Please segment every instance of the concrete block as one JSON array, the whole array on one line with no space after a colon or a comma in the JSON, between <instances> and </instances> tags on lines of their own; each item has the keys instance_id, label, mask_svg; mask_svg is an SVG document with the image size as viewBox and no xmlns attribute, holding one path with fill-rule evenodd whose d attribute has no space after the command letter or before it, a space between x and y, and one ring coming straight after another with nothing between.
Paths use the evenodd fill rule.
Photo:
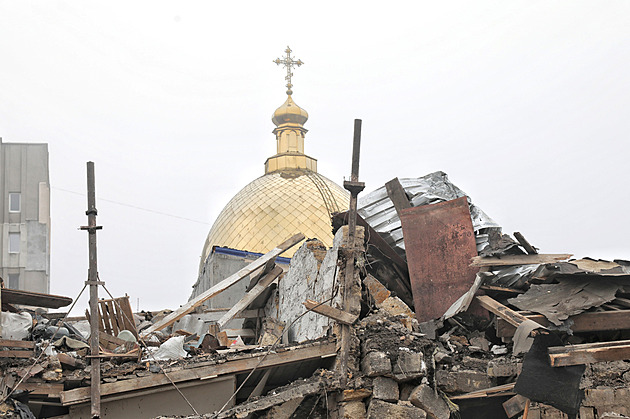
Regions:
<instances>
[{"instance_id":1,"label":"concrete block","mask_svg":"<svg viewBox=\"0 0 630 419\"><path fill-rule=\"evenodd\" d=\"M288 401L280 405L274 406L267 412L266 419L289 419L297 409L304 399L304 397L299 397Z\"/></svg>"},{"instance_id":2,"label":"concrete block","mask_svg":"<svg viewBox=\"0 0 630 419\"><path fill-rule=\"evenodd\" d=\"M433 419L448 419L450 416L450 411L446 402L428 385L424 384L416 387L411 394L410 400L413 405L423 409L426 413L428 418Z\"/></svg>"},{"instance_id":3,"label":"concrete block","mask_svg":"<svg viewBox=\"0 0 630 419\"><path fill-rule=\"evenodd\" d=\"M393 370L394 378L398 381L404 382L405 381L409 381L423 376L425 370L422 353L408 350L402 350L398 352L398 356L393 366Z\"/></svg>"},{"instance_id":4,"label":"concrete block","mask_svg":"<svg viewBox=\"0 0 630 419\"><path fill-rule=\"evenodd\" d=\"M396 402L399 398L399 390L398 383L394 380L390 378L380 376L374 378L373 383L373 398L391 402Z\"/></svg>"},{"instance_id":5,"label":"concrete block","mask_svg":"<svg viewBox=\"0 0 630 419\"><path fill-rule=\"evenodd\" d=\"M392 370L391 362L388 356L383 352L374 351L376 352L371 352L364 356L361 362L361 370L367 375L371 377L390 374Z\"/></svg>"},{"instance_id":6,"label":"concrete block","mask_svg":"<svg viewBox=\"0 0 630 419\"><path fill-rule=\"evenodd\" d=\"M426 419L426 413L421 409L409 404L402 402L398 404L389 403L384 401L373 399L368 408L367 415L367 419Z\"/></svg>"},{"instance_id":7,"label":"concrete block","mask_svg":"<svg viewBox=\"0 0 630 419\"><path fill-rule=\"evenodd\" d=\"M553 407L545 405L541 405L540 412L540 419L568 419L568 416L563 412Z\"/></svg>"},{"instance_id":8,"label":"concrete block","mask_svg":"<svg viewBox=\"0 0 630 419\"><path fill-rule=\"evenodd\" d=\"M513 362L507 359L490 360L487 365L487 375L491 377L509 377L519 375L522 368L522 363Z\"/></svg>"},{"instance_id":9,"label":"concrete block","mask_svg":"<svg viewBox=\"0 0 630 419\"><path fill-rule=\"evenodd\" d=\"M414 384L406 383L402 383L399 385L400 393L399 400L404 401L409 401L411 395L413 391L417 386Z\"/></svg>"},{"instance_id":10,"label":"concrete block","mask_svg":"<svg viewBox=\"0 0 630 419\"><path fill-rule=\"evenodd\" d=\"M598 415L599 413L599 418L619 419L628 418L630 414L630 408L626 405L620 406L616 405L614 406L607 407L603 409L597 409Z\"/></svg>"},{"instance_id":11,"label":"concrete block","mask_svg":"<svg viewBox=\"0 0 630 419\"><path fill-rule=\"evenodd\" d=\"M372 391L364 388L358 389L351 389L342 391L340 395L340 400L345 402L350 401L362 400L372 395Z\"/></svg>"},{"instance_id":12,"label":"concrete block","mask_svg":"<svg viewBox=\"0 0 630 419\"><path fill-rule=\"evenodd\" d=\"M606 387L604 388L586 389L585 394L584 400L582 404L586 406L596 407L599 411L601 407L608 406L615 404L615 389Z\"/></svg>"},{"instance_id":13,"label":"concrete block","mask_svg":"<svg viewBox=\"0 0 630 419\"><path fill-rule=\"evenodd\" d=\"M436 379L438 386L442 388L447 393L466 393L492 387L493 385L490 379L486 374L475 371L463 370L465 371L454 371L438 370L436 373Z\"/></svg>"},{"instance_id":14,"label":"concrete block","mask_svg":"<svg viewBox=\"0 0 630 419\"><path fill-rule=\"evenodd\" d=\"M367 414L365 405L362 401L354 400L356 401L343 402L339 404L339 411L338 418L343 419L365 419Z\"/></svg>"},{"instance_id":15,"label":"concrete block","mask_svg":"<svg viewBox=\"0 0 630 419\"><path fill-rule=\"evenodd\" d=\"M590 407L581 406L579 412L579 418L582 419L596 419L594 408Z\"/></svg>"}]
</instances>

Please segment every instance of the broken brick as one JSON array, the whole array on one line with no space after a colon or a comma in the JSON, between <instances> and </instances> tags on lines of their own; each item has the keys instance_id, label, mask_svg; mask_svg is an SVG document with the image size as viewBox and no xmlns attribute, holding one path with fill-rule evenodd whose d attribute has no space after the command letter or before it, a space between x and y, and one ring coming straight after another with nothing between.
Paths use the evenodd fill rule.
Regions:
<instances>
[{"instance_id":1,"label":"broken brick","mask_svg":"<svg viewBox=\"0 0 630 419\"><path fill-rule=\"evenodd\" d=\"M393 402L397 401L399 398L399 388L397 382L390 378L380 376L374 378L373 383L373 398L386 401Z\"/></svg>"},{"instance_id":2,"label":"broken brick","mask_svg":"<svg viewBox=\"0 0 630 419\"><path fill-rule=\"evenodd\" d=\"M405 402L401 402L397 404L390 403L380 400L373 399L368 408L367 415L367 419L426 419L426 414L423 410Z\"/></svg>"},{"instance_id":3,"label":"broken brick","mask_svg":"<svg viewBox=\"0 0 630 419\"><path fill-rule=\"evenodd\" d=\"M422 384L414 389L410 397L410 400L412 404L422 409L426 412L428 418L435 419L448 419L450 416L450 411L446 402L429 386L425 384Z\"/></svg>"},{"instance_id":4,"label":"broken brick","mask_svg":"<svg viewBox=\"0 0 630 419\"><path fill-rule=\"evenodd\" d=\"M392 369L391 362L388 356L383 352L373 351L364 356L361 362L361 368L363 372L367 375L371 377L381 375L386 375L391 373Z\"/></svg>"}]
</instances>

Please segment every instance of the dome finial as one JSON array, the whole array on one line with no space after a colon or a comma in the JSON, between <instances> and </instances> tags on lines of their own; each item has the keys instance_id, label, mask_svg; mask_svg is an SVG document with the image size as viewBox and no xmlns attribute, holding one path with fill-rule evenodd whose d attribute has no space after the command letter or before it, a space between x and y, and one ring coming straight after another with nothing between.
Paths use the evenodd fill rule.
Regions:
<instances>
[{"instance_id":1,"label":"dome finial","mask_svg":"<svg viewBox=\"0 0 630 419\"><path fill-rule=\"evenodd\" d=\"M275 64L279 65L283 64L287 71L287 75L285 76L285 80L287 80L287 95L291 96L293 92L292 91L293 84L292 86L291 80L293 75L292 71L293 67L297 65L298 67L305 63L300 60L295 61L291 55L292 51L288 45L285 50L286 56L282 60L278 58L272 62L277 63Z\"/></svg>"}]
</instances>

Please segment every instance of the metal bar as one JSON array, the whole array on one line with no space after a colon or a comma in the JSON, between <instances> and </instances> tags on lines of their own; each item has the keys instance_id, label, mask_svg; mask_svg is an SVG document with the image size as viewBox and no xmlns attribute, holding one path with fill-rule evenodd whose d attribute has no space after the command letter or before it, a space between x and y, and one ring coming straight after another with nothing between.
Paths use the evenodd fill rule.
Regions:
<instances>
[{"instance_id":1,"label":"metal bar","mask_svg":"<svg viewBox=\"0 0 630 419\"><path fill-rule=\"evenodd\" d=\"M90 286L90 301L89 301L91 317L90 325L91 335L90 340L91 364L91 414L92 418L99 418L101 414L100 378L99 339L99 328L98 285L97 256L97 252L96 231L100 228L96 226L97 210L95 204L95 187L94 162L87 162L88 210L85 212L88 217L88 228L82 228L88 231L89 251L89 259L88 282Z\"/></svg>"}]
</instances>

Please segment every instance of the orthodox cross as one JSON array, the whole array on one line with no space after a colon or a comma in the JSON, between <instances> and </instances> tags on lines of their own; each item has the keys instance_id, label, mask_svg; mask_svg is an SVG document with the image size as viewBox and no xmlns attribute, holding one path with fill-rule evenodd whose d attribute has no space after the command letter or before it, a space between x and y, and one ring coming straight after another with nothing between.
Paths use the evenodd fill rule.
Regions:
<instances>
[{"instance_id":1,"label":"orthodox cross","mask_svg":"<svg viewBox=\"0 0 630 419\"><path fill-rule=\"evenodd\" d=\"M285 49L286 57L283 59L278 58L272 62L276 63L278 65L283 65L287 70L287 74L285 78L287 81L287 94L290 95L292 94L292 86L291 79L293 75L292 70L294 66L300 66L305 63L300 60L295 61L291 55L292 50L287 46L286 51Z\"/></svg>"}]
</instances>

